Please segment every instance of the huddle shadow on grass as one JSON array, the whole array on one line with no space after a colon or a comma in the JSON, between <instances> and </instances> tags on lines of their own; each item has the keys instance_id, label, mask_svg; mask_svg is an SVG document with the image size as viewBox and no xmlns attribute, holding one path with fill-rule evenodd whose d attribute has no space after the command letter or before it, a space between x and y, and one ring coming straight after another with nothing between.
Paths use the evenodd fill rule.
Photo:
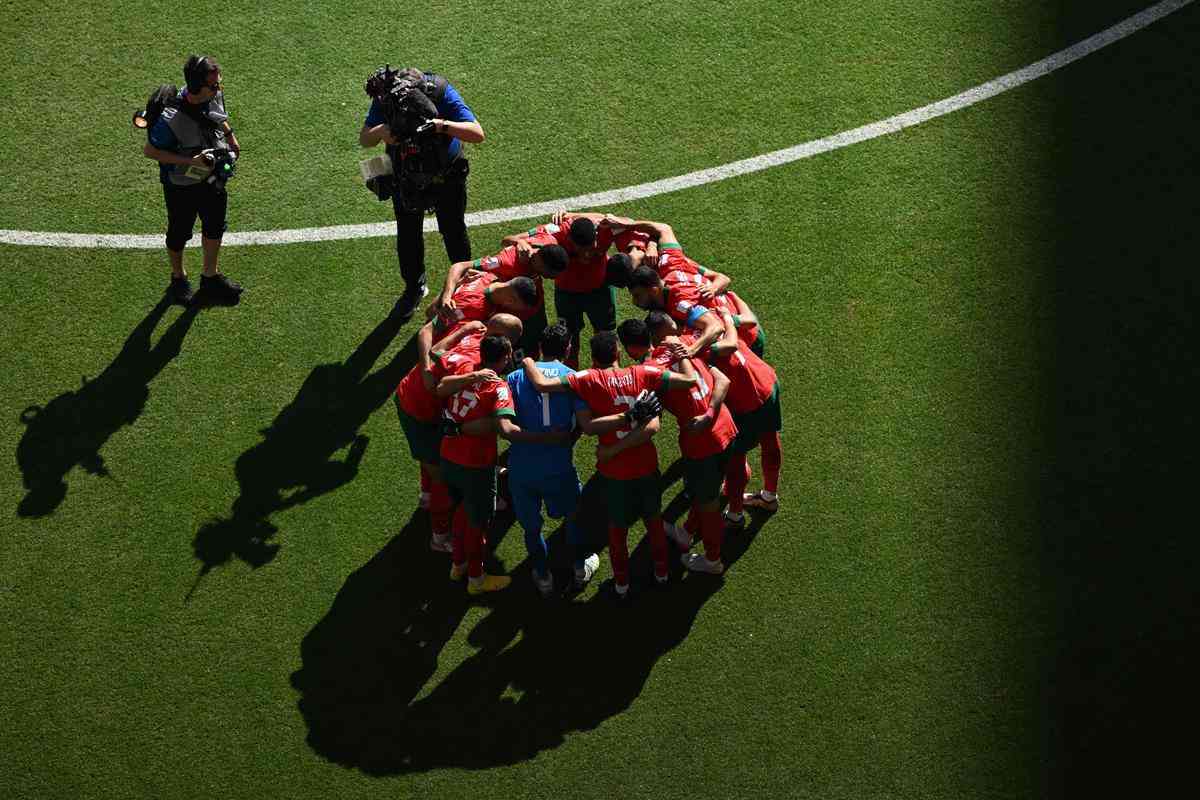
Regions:
<instances>
[{"instance_id":1,"label":"huddle shadow on grass","mask_svg":"<svg viewBox=\"0 0 1200 800\"><path fill-rule=\"evenodd\" d=\"M149 395L149 384L181 351L183 341L195 320L198 308L187 308L173 321L157 343L151 345L152 334L172 304L165 297L143 318L129 335L112 363L93 379L83 378L79 389L62 393L43 406L31 406L23 410L19 420L27 427L17 447L16 457L27 493L18 505L17 514L22 517L44 517L54 512L65 499L68 489L66 474L77 465L90 474L101 477L112 477L100 452L111 436L125 426L133 424L143 412Z\"/></svg>"},{"instance_id":2,"label":"huddle shadow on grass","mask_svg":"<svg viewBox=\"0 0 1200 800\"><path fill-rule=\"evenodd\" d=\"M271 515L332 491L355 479L369 440L358 432L370 415L384 403L416 360L415 336L382 367L371 373L377 360L399 332L403 322L392 316L379 323L344 362L318 365L309 373L293 400L279 412L271 424L260 432L264 439L243 453L234 466L240 493L234 501L229 516L208 521L199 528L193 543L195 556L202 564L198 580L214 568L237 558L256 568L272 561L280 546L272 540L278 529L271 521ZM343 448L349 448L343 458L334 457Z\"/></svg>"},{"instance_id":3,"label":"huddle shadow on grass","mask_svg":"<svg viewBox=\"0 0 1200 800\"><path fill-rule=\"evenodd\" d=\"M722 577L684 574L672 545L672 582L663 589L654 588L648 544L644 539L631 555L632 596L628 605L617 605L607 591L596 592L586 603L541 599L532 585L528 559L512 570L513 586L488 600L492 611L467 636L477 650L427 693L422 691L437 670L439 655L463 619L469 602L463 587L447 580L448 558L429 551L427 515L418 511L410 522L378 555L348 578L327 614L301 642L302 667L291 676L312 749L327 760L377 776L451 768L480 769L519 763L564 743L567 733L592 729L628 708L639 695L657 660L685 640L700 609L722 587ZM603 492L593 479L585 489L580 519L587 521L584 538L595 545L606 539ZM549 538L556 587L568 586L571 556L562 528ZM755 516L746 531L727 536L724 557L728 566L736 562L754 540L766 517Z\"/></svg>"}]
</instances>

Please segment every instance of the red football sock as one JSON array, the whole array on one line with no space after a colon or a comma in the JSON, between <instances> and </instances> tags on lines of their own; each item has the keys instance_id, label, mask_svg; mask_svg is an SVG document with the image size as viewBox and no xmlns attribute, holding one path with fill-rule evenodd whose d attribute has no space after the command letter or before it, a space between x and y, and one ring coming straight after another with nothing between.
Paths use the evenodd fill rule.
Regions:
<instances>
[{"instance_id":1,"label":"red football sock","mask_svg":"<svg viewBox=\"0 0 1200 800\"><path fill-rule=\"evenodd\" d=\"M668 550L664 524L661 517L656 517L645 522L650 541L651 551L656 576L662 578L668 575Z\"/></svg>"},{"instance_id":2,"label":"red football sock","mask_svg":"<svg viewBox=\"0 0 1200 800\"><path fill-rule=\"evenodd\" d=\"M694 504L689 511L689 513L684 525L685 530L694 538L698 533L700 524L697 516L697 512Z\"/></svg>"},{"instance_id":3,"label":"red football sock","mask_svg":"<svg viewBox=\"0 0 1200 800\"><path fill-rule=\"evenodd\" d=\"M743 494L747 484L745 453L735 453L731 458L727 467L725 479L728 502L728 512L736 514L743 512Z\"/></svg>"},{"instance_id":4,"label":"red football sock","mask_svg":"<svg viewBox=\"0 0 1200 800\"><path fill-rule=\"evenodd\" d=\"M462 564L467 560L465 543L467 523L466 508L461 504L454 511L453 519L452 560L454 564L458 565Z\"/></svg>"},{"instance_id":5,"label":"red football sock","mask_svg":"<svg viewBox=\"0 0 1200 800\"><path fill-rule=\"evenodd\" d=\"M629 529L609 526L609 551L615 583L619 585L629 585L629 559L627 538Z\"/></svg>"},{"instance_id":6,"label":"red football sock","mask_svg":"<svg viewBox=\"0 0 1200 800\"><path fill-rule=\"evenodd\" d=\"M709 561L719 561L721 556L721 548L724 535L724 525L719 511L698 511L700 517L705 556Z\"/></svg>"},{"instance_id":7,"label":"red football sock","mask_svg":"<svg viewBox=\"0 0 1200 800\"><path fill-rule=\"evenodd\" d=\"M452 502L447 484L440 481L432 481L430 485L430 493L429 510L431 522L431 529L433 533L441 535L449 531L452 506Z\"/></svg>"},{"instance_id":8,"label":"red football sock","mask_svg":"<svg viewBox=\"0 0 1200 800\"><path fill-rule=\"evenodd\" d=\"M420 469L420 491L424 493L429 493L431 490L432 479L423 464Z\"/></svg>"},{"instance_id":9,"label":"red football sock","mask_svg":"<svg viewBox=\"0 0 1200 800\"><path fill-rule=\"evenodd\" d=\"M486 534L484 529L468 520L465 535L465 549L468 562L468 575L473 578L477 578L483 576L483 553L486 546Z\"/></svg>"},{"instance_id":10,"label":"red football sock","mask_svg":"<svg viewBox=\"0 0 1200 800\"><path fill-rule=\"evenodd\" d=\"M781 438L779 432L764 434L760 440L762 451L762 463L764 475L764 488L771 493L777 493L782 460Z\"/></svg>"}]
</instances>

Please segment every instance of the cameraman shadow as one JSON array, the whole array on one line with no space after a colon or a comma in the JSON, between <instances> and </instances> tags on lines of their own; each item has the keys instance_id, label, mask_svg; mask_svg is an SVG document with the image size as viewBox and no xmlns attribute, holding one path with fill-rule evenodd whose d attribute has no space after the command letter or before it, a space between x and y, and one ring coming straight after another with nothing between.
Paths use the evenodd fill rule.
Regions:
<instances>
[{"instance_id":1,"label":"cameraman shadow","mask_svg":"<svg viewBox=\"0 0 1200 800\"><path fill-rule=\"evenodd\" d=\"M446 586L447 559L428 556L425 533L406 529L382 553L348 579L329 612L305 638L301 648L302 666L291 678L300 695L298 706L309 728L308 745L327 760L377 776L451 768L483 769L519 763L562 744L569 733L592 729L632 706L658 660L685 640L701 608L724 585L721 577L685 574L672 547L672 584L655 590L648 544L644 539L631 555L631 604L619 606L603 588L586 602L541 598L530 582L531 565L527 559L512 569L513 585L495 597L489 614L468 634L468 642L478 649L426 695L416 699L437 667L437 656L464 616L462 587ZM586 521L585 539L591 541L604 526L603 494L594 478L587 486L579 518ZM562 527L549 540L556 586L563 587L571 572L571 553ZM727 537L724 559L731 568L754 540L767 517L754 517L746 531Z\"/></svg>"},{"instance_id":2,"label":"cameraman shadow","mask_svg":"<svg viewBox=\"0 0 1200 800\"><path fill-rule=\"evenodd\" d=\"M233 502L229 516L208 521L199 528L193 543L194 554L202 565L196 582L211 570L236 558L256 568L272 561L280 546L271 540L278 531L270 516L335 490L355 479L369 440L358 431L372 413L384 404L416 359L415 335L387 364L371 373L376 361L397 335L403 323L391 316L378 324L344 362L317 365L308 375L292 401L280 411L270 425L261 431L263 439L238 457L234 470L240 493ZM337 459L336 454L345 448L345 456Z\"/></svg>"},{"instance_id":3,"label":"cameraman shadow","mask_svg":"<svg viewBox=\"0 0 1200 800\"><path fill-rule=\"evenodd\" d=\"M125 426L132 425L143 412L149 395L149 384L181 351L183 341L195 320L198 309L188 307L171 324L156 344L151 345L152 334L172 304L165 297L135 327L110 365L90 381L85 375L79 389L61 394L43 406L30 406L21 413L20 420L26 429L17 447L16 457L27 493L18 505L17 516L36 518L49 515L61 505L68 491L66 475L77 465L91 475L110 478L110 472L100 452L111 436Z\"/></svg>"}]
</instances>

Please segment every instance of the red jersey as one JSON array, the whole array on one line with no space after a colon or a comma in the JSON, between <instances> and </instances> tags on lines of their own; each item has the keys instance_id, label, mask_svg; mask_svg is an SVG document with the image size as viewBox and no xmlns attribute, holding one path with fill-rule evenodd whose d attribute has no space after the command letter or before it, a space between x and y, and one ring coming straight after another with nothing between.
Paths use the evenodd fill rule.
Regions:
<instances>
[{"instance_id":1,"label":"red jersey","mask_svg":"<svg viewBox=\"0 0 1200 800\"><path fill-rule=\"evenodd\" d=\"M666 380L664 371L656 366L636 365L630 368L612 367L604 369L594 368L572 373L562 378L588 406L594 416L599 417L623 413L632 407L638 394L644 390L658 390ZM653 442L649 442L624 451L612 459L598 463L597 470L606 477L622 480L631 480L653 474L658 470L657 452ZM613 445L632 431L627 427L601 434L600 445Z\"/></svg>"},{"instance_id":2,"label":"red jersey","mask_svg":"<svg viewBox=\"0 0 1200 800\"><path fill-rule=\"evenodd\" d=\"M669 348L665 343L652 348L643 359L641 363L649 363L667 369L671 367L676 361L669 353ZM696 341L696 337L692 334L686 333L681 333L676 337L684 346L689 347Z\"/></svg>"},{"instance_id":3,"label":"red jersey","mask_svg":"<svg viewBox=\"0 0 1200 800\"><path fill-rule=\"evenodd\" d=\"M493 274L504 282L520 276L533 278L538 294L539 307L544 304L542 275L534 271L530 264L530 255L522 255L515 246L510 246L493 255L473 260L472 268ZM543 246L556 244L555 238L547 234L540 234L529 238L529 242L535 246Z\"/></svg>"},{"instance_id":4,"label":"red jersey","mask_svg":"<svg viewBox=\"0 0 1200 800\"><path fill-rule=\"evenodd\" d=\"M443 408L443 400L425 386L419 365L413 367L402 380L396 390L402 410L412 418L427 423L435 422L441 415ZM472 370L479 359L479 345L485 333L469 334L446 353L434 358L431 371L435 385L443 376L463 374Z\"/></svg>"},{"instance_id":5,"label":"red jersey","mask_svg":"<svg viewBox=\"0 0 1200 800\"><path fill-rule=\"evenodd\" d=\"M676 243L667 243L660 246L659 260L657 270L660 277L665 281L668 273L677 272L693 275L702 275L708 270L684 254L681 247Z\"/></svg>"},{"instance_id":6,"label":"red jersey","mask_svg":"<svg viewBox=\"0 0 1200 800\"><path fill-rule=\"evenodd\" d=\"M630 230L626 230L614 238L614 246L617 251L623 253L627 253L632 246L636 246L638 249L645 250L650 241L650 236L644 233Z\"/></svg>"},{"instance_id":7,"label":"red jersey","mask_svg":"<svg viewBox=\"0 0 1200 800\"><path fill-rule=\"evenodd\" d=\"M491 284L499 280L497 275L487 272L481 272L458 284L451 297L456 307L442 318L448 329L452 330L455 323L463 321L486 321L496 310L491 303L488 290Z\"/></svg>"},{"instance_id":8,"label":"red jersey","mask_svg":"<svg viewBox=\"0 0 1200 800\"><path fill-rule=\"evenodd\" d=\"M463 389L450 397L443 412L446 416L460 424L489 417L515 416L515 408L506 382L502 380L494 381L489 380L477 383ZM440 447L440 453L443 458L461 466L475 468L494 466L497 459L497 434L490 433L482 436L463 434L452 436L443 436Z\"/></svg>"},{"instance_id":9,"label":"red jersey","mask_svg":"<svg viewBox=\"0 0 1200 800\"><path fill-rule=\"evenodd\" d=\"M466 335L453 347L438 356L436 363L435 375L439 380L441 377L461 375L473 370L480 361L480 344L487 333L483 331Z\"/></svg>"},{"instance_id":10,"label":"red jersey","mask_svg":"<svg viewBox=\"0 0 1200 800\"><path fill-rule=\"evenodd\" d=\"M773 368L752 352L744 341L739 340L737 350L713 359L713 364L728 377L730 382L726 403L735 414L745 414L759 409L770 398L777 380L777 376Z\"/></svg>"},{"instance_id":11,"label":"red jersey","mask_svg":"<svg viewBox=\"0 0 1200 800\"><path fill-rule=\"evenodd\" d=\"M571 292L590 292L605 285L607 252L613 241L612 229L607 227L598 228L596 240L591 256L586 258L579 254L577 246L570 239L570 227L575 218L568 216L563 219L561 225L550 223L530 229L529 236L549 235L568 252L569 260L567 269L555 279L556 287L561 290Z\"/></svg>"},{"instance_id":12,"label":"red jersey","mask_svg":"<svg viewBox=\"0 0 1200 800\"><path fill-rule=\"evenodd\" d=\"M712 309L725 310L732 315L738 315L738 305L734 300L741 300L735 292L727 291L714 297L710 302ZM756 324L749 326L739 326L737 332L739 339L748 345L752 345L758 337L760 327Z\"/></svg>"},{"instance_id":13,"label":"red jersey","mask_svg":"<svg viewBox=\"0 0 1200 800\"><path fill-rule=\"evenodd\" d=\"M700 275L689 275L678 272L671 272L663 281L663 302L666 312L683 327L691 327L697 319L710 309L711 302L700 297L698 285L704 281Z\"/></svg>"},{"instance_id":14,"label":"red jersey","mask_svg":"<svg viewBox=\"0 0 1200 800\"><path fill-rule=\"evenodd\" d=\"M412 368L401 381L396 390L401 409L412 418L423 422L430 423L436 421L440 415L442 407L441 400L424 385L420 364Z\"/></svg>"},{"instance_id":15,"label":"red jersey","mask_svg":"<svg viewBox=\"0 0 1200 800\"><path fill-rule=\"evenodd\" d=\"M693 418L704 414L709 410L714 378L706 365L698 359L691 359L690 363L697 373L699 379L696 386L671 390L663 398L664 405L679 421L679 447L685 458L702 459L724 451L737 435L737 428L727 407L723 404L712 426L699 431L689 431L686 426Z\"/></svg>"}]
</instances>

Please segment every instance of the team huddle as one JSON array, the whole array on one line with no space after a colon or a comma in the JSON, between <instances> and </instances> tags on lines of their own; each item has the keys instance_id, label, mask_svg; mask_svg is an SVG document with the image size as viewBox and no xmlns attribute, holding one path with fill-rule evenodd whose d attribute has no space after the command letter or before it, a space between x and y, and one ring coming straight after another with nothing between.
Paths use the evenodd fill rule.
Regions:
<instances>
[{"instance_id":1,"label":"team huddle","mask_svg":"<svg viewBox=\"0 0 1200 800\"><path fill-rule=\"evenodd\" d=\"M596 468L605 492L614 593L622 599L629 593L628 529L640 519L648 532L656 582L667 584L671 542L688 570L719 575L725 570L720 554L726 531L746 525L745 507L777 511L782 419L777 374L763 359L766 336L750 307L730 289L731 279L686 257L670 225L594 213L558 213L550 223L504 238L499 254L452 265L417 337L418 361L397 387L395 397L401 426L421 471L421 504L430 511L432 549L451 554L450 577L475 594L505 589L512 579L484 571L487 535L497 503L498 437L508 440L507 477L513 511L524 532L535 584L545 597L555 590L542 531L542 505L551 518L562 518L574 558L574 588L585 586L599 567L599 556L586 551L575 516L583 490L572 459L572 445L582 434L599 437ZM682 527L663 522L659 461L654 443L664 409L677 419L690 513ZM646 316L616 324L615 289L626 288ZM745 455L761 446L764 489L745 494L752 472ZM584 315L596 330L589 343L591 368L578 369ZM543 280L552 279L558 322L548 325ZM633 364L621 367L621 348Z\"/></svg>"}]
</instances>

